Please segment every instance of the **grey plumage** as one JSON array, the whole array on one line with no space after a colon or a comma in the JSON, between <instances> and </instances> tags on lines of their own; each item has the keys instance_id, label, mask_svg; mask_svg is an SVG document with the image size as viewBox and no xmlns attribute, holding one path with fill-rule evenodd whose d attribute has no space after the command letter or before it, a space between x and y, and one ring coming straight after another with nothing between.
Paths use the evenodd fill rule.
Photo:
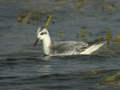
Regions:
<instances>
[{"instance_id":1,"label":"grey plumage","mask_svg":"<svg viewBox=\"0 0 120 90\"><path fill-rule=\"evenodd\" d=\"M61 41L55 42L57 41L52 41L48 31L46 28L43 28L42 31L40 27L37 31L37 39L34 45L36 45L39 40L42 40L44 53L45 55L54 56L59 56L74 55L79 55L83 54L85 55L89 55L96 51L97 50L105 44L105 41L101 40L97 40L90 42L86 43L82 42L70 41Z\"/></svg>"},{"instance_id":2,"label":"grey plumage","mask_svg":"<svg viewBox=\"0 0 120 90\"><path fill-rule=\"evenodd\" d=\"M50 53L53 54L58 54L69 53L78 54L84 50L86 47L87 49L88 44L81 42L69 41L63 42L65 41L61 42L56 42L52 43L51 47L50 48Z\"/></svg>"}]
</instances>

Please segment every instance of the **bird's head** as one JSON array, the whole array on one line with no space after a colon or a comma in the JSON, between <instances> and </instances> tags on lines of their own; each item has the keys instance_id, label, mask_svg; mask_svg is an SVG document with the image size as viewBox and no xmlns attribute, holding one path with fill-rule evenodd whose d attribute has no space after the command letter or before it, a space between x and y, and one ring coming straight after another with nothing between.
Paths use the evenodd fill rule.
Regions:
<instances>
[{"instance_id":1,"label":"bird's head","mask_svg":"<svg viewBox=\"0 0 120 90\"><path fill-rule=\"evenodd\" d=\"M37 38L34 44L34 46L37 45L38 41L46 39L49 37L49 33L47 29L45 28L43 28L39 27L37 31Z\"/></svg>"}]
</instances>

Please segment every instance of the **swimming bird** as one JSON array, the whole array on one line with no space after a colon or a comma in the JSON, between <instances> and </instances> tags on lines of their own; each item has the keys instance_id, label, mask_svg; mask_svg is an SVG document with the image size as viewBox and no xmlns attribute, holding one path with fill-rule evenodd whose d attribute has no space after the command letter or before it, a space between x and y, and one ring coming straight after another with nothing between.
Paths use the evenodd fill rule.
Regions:
<instances>
[{"instance_id":1,"label":"swimming bird","mask_svg":"<svg viewBox=\"0 0 120 90\"><path fill-rule=\"evenodd\" d=\"M91 42L87 43L83 42L71 41L52 41L49 33L47 29L48 28L43 28L39 27L37 31L37 38L34 44L34 46L37 45L38 41L42 40L40 41L42 41L44 54L50 56L63 56L78 55L90 55L94 52L96 51L105 44L105 41L99 41L101 40L97 41L98 40Z\"/></svg>"}]
</instances>

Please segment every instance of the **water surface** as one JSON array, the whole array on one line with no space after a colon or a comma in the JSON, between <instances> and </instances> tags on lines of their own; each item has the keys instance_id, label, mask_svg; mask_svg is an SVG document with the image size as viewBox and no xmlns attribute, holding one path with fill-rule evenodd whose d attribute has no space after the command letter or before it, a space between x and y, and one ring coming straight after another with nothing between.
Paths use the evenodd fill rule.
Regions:
<instances>
[{"instance_id":1,"label":"water surface","mask_svg":"<svg viewBox=\"0 0 120 90\"><path fill-rule=\"evenodd\" d=\"M115 87L108 84L102 86L96 84L101 81L102 77L110 76L120 71L120 67L119 44L116 45L112 44L109 46L104 46L100 51L96 52L96 55L88 56L82 56L52 57L44 56L43 53L41 43L37 47L33 47L33 43L36 37L36 30L38 26L37 24L26 24L25 22L19 23L17 21L17 17L23 14L24 9L27 9L31 11L38 10L44 10L48 11L48 14L42 16L43 20L42 24L45 25L45 17L49 14L54 15L52 20L56 23L49 23L49 31L53 40L59 40L59 32L63 32L64 34L63 40L70 40L81 41L81 38L76 38L76 33L80 33L81 27L87 27L88 31L93 33L95 35L88 39L94 39L99 36L105 36L105 30L109 28L112 32L113 36L114 37L120 33L119 28L120 30L119 5L120 1L116 0L107 3L106 4L104 0L100 2L96 0L92 0L83 6L82 9L78 8L77 0L71 1L73 0L62 0L61 2L56 0L35 0L31 2L26 1L22 0L21 1L15 0L10 1L6 0L7 1L0 0L0 58L0 90L34 90L32 89L39 90L119 90L119 87L115 88ZM106 12L101 10L102 5L106 5L108 6L112 4L115 4L115 8L113 9L112 14L108 14L110 9L106 9ZM93 71L100 72L99 74L92 73Z\"/></svg>"}]
</instances>

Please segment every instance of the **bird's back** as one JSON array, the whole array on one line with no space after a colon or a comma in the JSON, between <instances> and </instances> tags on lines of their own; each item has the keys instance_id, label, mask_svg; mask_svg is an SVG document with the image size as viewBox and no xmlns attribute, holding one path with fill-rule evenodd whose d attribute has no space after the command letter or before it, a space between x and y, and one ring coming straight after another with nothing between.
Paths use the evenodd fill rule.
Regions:
<instances>
[{"instance_id":1,"label":"bird's back","mask_svg":"<svg viewBox=\"0 0 120 90\"><path fill-rule=\"evenodd\" d=\"M80 54L80 51L81 53L84 49L85 48L89 45L87 44L82 42L68 41L62 41L60 42L54 42L50 48L51 50L50 49L52 55L53 54L61 54L65 55L63 54L70 55Z\"/></svg>"}]
</instances>

